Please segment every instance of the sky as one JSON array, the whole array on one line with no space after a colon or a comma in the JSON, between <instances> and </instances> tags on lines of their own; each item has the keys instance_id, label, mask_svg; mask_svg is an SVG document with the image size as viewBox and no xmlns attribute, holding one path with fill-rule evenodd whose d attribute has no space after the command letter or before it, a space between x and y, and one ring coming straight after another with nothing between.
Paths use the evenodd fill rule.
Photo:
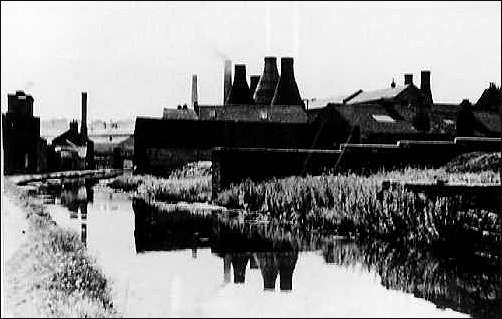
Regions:
<instances>
[{"instance_id":1,"label":"sky","mask_svg":"<svg viewBox=\"0 0 502 319\"><path fill-rule=\"evenodd\" d=\"M80 118L80 91L88 92L88 119L132 119L138 116L161 116L163 108L190 102L191 74L198 74L199 104L221 104L223 92L223 60L228 57L235 63L245 63L248 75L262 73L264 57L270 55L279 57L293 56L295 76L302 98L318 98L349 94L359 89L368 90L388 87L393 79L402 85L404 73L414 73L414 83L420 84L420 70L430 70L432 93L435 101L458 103L465 97L475 102L490 82L501 84L501 2L208 2L7 2L1 1L1 101L2 113L7 109L7 94L22 89L34 96L34 113L42 119L59 118Z\"/></svg>"}]
</instances>

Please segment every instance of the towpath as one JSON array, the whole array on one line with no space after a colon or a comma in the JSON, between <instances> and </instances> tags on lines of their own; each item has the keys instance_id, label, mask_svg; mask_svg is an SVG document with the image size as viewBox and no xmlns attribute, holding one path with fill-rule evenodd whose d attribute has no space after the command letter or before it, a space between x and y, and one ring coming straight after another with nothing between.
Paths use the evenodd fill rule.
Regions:
<instances>
[{"instance_id":1,"label":"towpath","mask_svg":"<svg viewBox=\"0 0 502 319\"><path fill-rule=\"evenodd\" d=\"M5 275L4 271L7 269L6 264L26 239L28 228L28 222L26 218L26 211L21 207L13 196L13 195L2 191L1 202L1 284L1 316L2 318L10 316L6 308L4 296L5 286Z\"/></svg>"}]
</instances>

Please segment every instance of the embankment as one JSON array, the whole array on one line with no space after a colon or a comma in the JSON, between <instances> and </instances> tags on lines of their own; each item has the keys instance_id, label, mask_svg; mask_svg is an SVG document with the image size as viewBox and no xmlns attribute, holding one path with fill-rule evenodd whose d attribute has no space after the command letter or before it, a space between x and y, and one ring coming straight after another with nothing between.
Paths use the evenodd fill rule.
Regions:
<instances>
[{"instance_id":1,"label":"embankment","mask_svg":"<svg viewBox=\"0 0 502 319\"><path fill-rule=\"evenodd\" d=\"M41 202L35 198L29 196L10 179L5 177L2 197L8 197L17 204L18 210L9 214L21 214L26 218L28 227L25 233L25 238L16 251L12 253L2 266L4 277L4 287L3 295L5 299L2 316L9 317L118 317L117 313L113 306L107 280L81 242L77 233L58 227L52 220Z\"/></svg>"}]
</instances>

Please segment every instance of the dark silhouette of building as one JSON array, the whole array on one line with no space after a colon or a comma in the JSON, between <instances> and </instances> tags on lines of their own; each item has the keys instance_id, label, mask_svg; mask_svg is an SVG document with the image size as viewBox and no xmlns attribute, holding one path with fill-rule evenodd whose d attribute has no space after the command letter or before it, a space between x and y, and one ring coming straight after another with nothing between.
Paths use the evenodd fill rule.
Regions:
<instances>
[{"instance_id":1,"label":"dark silhouette of building","mask_svg":"<svg viewBox=\"0 0 502 319\"><path fill-rule=\"evenodd\" d=\"M57 154L58 163L56 163L56 170L69 170L94 169L94 142L89 139L87 129L87 93L82 91L82 110L81 129L79 133L78 128L78 122L75 120L71 121L68 130L53 139L52 144Z\"/></svg>"},{"instance_id":2,"label":"dark silhouette of building","mask_svg":"<svg viewBox=\"0 0 502 319\"><path fill-rule=\"evenodd\" d=\"M257 85L256 89L254 93L254 100L256 104L266 105L270 105L274 96L275 91L279 80L279 75L276 62L276 57L269 57L264 57L264 70Z\"/></svg>"},{"instance_id":3,"label":"dark silhouette of building","mask_svg":"<svg viewBox=\"0 0 502 319\"><path fill-rule=\"evenodd\" d=\"M225 105L242 104L255 104L246 78L246 69L245 65L241 64L235 64L233 83L228 97L226 101L225 100Z\"/></svg>"},{"instance_id":4,"label":"dark silhouette of building","mask_svg":"<svg viewBox=\"0 0 502 319\"><path fill-rule=\"evenodd\" d=\"M27 95L22 91L16 91L16 94L8 94L8 112L2 115L2 134L4 154L4 174L19 174L44 172L47 168L47 144L45 140L40 138L40 118L33 116L33 104L34 100L31 95Z\"/></svg>"}]
</instances>

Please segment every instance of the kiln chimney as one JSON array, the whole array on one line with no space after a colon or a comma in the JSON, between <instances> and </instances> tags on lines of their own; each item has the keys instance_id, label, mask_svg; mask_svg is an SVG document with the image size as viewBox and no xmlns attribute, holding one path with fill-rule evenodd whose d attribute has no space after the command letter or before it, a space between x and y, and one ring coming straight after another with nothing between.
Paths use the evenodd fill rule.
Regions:
<instances>
[{"instance_id":1,"label":"kiln chimney","mask_svg":"<svg viewBox=\"0 0 502 319\"><path fill-rule=\"evenodd\" d=\"M430 71L424 70L422 71L421 72L421 82L420 89L424 95L425 99L425 101L424 101L426 105L432 105L433 103L432 95L431 91L430 82Z\"/></svg>"},{"instance_id":2,"label":"kiln chimney","mask_svg":"<svg viewBox=\"0 0 502 319\"><path fill-rule=\"evenodd\" d=\"M192 87L191 98L191 102L192 108L194 108L195 109L198 103L198 97L197 80L197 76L198 75L194 74L192 76Z\"/></svg>"},{"instance_id":3,"label":"kiln chimney","mask_svg":"<svg viewBox=\"0 0 502 319\"><path fill-rule=\"evenodd\" d=\"M223 100L223 104L225 104L228 98L232 85L232 64L231 60L225 60L224 63L224 85Z\"/></svg>"},{"instance_id":4,"label":"kiln chimney","mask_svg":"<svg viewBox=\"0 0 502 319\"><path fill-rule=\"evenodd\" d=\"M232 86L229 95L225 104L254 104L247 81L246 76L246 68L244 64L236 64L234 70L234 78Z\"/></svg>"},{"instance_id":5,"label":"kiln chimney","mask_svg":"<svg viewBox=\"0 0 502 319\"><path fill-rule=\"evenodd\" d=\"M282 57L281 60L281 74L271 104L274 105L300 105L304 106L304 102L301 98L294 75L293 62L293 57Z\"/></svg>"},{"instance_id":6,"label":"kiln chimney","mask_svg":"<svg viewBox=\"0 0 502 319\"><path fill-rule=\"evenodd\" d=\"M250 91L252 96L254 96L254 92L256 91L257 86L260 79L260 75L254 75L250 76Z\"/></svg>"},{"instance_id":7,"label":"kiln chimney","mask_svg":"<svg viewBox=\"0 0 502 319\"><path fill-rule=\"evenodd\" d=\"M82 115L81 124L81 134L83 138L87 139L88 135L87 134L87 94L86 92L82 92L81 94L82 98L82 112L81 117Z\"/></svg>"},{"instance_id":8,"label":"kiln chimney","mask_svg":"<svg viewBox=\"0 0 502 319\"><path fill-rule=\"evenodd\" d=\"M256 104L261 104L270 105L272 101L279 78L279 74L277 68L276 57L269 56L264 58L264 70L262 75L260 78L253 96Z\"/></svg>"},{"instance_id":9,"label":"kiln chimney","mask_svg":"<svg viewBox=\"0 0 502 319\"><path fill-rule=\"evenodd\" d=\"M413 83L413 74L404 74L404 85L414 84Z\"/></svg>"}]
</instances>

